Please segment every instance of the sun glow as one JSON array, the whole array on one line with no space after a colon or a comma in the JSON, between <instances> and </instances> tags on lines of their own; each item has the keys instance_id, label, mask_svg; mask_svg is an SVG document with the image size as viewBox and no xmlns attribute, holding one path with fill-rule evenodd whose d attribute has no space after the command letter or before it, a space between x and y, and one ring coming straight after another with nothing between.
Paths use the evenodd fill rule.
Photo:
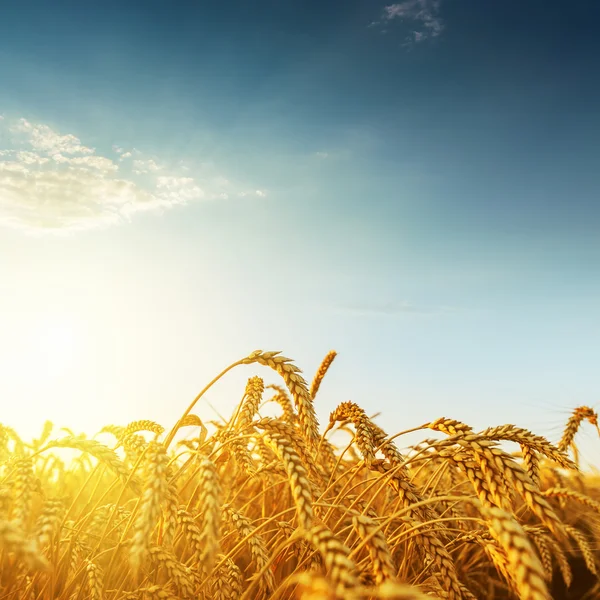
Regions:
<instances>
[{"instance_id":1,"label":"sun glow","mask_svg":"<svg viewBox=\"0 0 600 600\"><path fill-rule=\"evenodd\" d=\"M68 376L74 370L78 353L81 349L81 336L75 320L69 316L48 313L30 321L26 318L16 319L2 332L4 341L7 342L0 355L3 377L15 381L19 380L22 384L29 382L45 383Z\"/></svg>"},{"instance_id":2,"label":"sun glow","mask_svg":"<svg viewBox=\"0 0 600 600\"><path fill-rule=\"evenodd\" d=\"M73 367L77 344L77 338L74 325L70 320L62 318L50 320L42 324L38 331L33 333L29 357L32 362L31 366L33 371L52 377L66 376Z\"/></svg>"},{"instance_id":3,"label":"sun glow","mask_svg":"<svg viewBox=\"0 0 600 600\"><path fill-rule=\"evenodd\" d=\"M49 419L60 425L73 425L73 414L81 421L81 416L76 413L76 399L81 396L81 373L86 353L85 341L81 324L75 316L68 313L48 310L33 317L25 311L16 314L0 332L0 339L3 343L0 349L0 396L3 400L3 413L0 422L19 429L26 440L38 434L45 420Z\"/></svg>"}]
</instances>

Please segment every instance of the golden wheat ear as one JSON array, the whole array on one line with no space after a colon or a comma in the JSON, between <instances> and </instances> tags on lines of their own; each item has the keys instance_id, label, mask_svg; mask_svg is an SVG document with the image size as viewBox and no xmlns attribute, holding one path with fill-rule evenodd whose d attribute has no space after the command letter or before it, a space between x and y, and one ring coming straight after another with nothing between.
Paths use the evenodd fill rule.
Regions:
<instances>
[{"instance_id":1,"label":"golden wheat ear","mask_svg":"<svg viewBox=\"0 0 600 600\"><path fill-rule=\"evenodd\" d=\"M337 355L337 353L335 350L331 350L324 358L313 379L310 390L310 394L313 400L314 400L324 378L330 367Z\"/></svg>"}]
</instances>

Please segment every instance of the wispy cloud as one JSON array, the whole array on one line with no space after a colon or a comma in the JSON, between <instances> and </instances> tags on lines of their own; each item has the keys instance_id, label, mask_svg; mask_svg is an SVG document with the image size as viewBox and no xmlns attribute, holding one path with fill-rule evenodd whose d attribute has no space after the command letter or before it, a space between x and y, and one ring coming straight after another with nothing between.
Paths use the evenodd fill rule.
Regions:
<instances>
[{"instance_id":1,"label":"wispy cloud","mask_svg":"<svg viewBox=\"0 0 600 600\"><path fill-rule=\"evenodd\" d=\"M158 164L154 159L137 159L133 161L133 172L137 174L144 174L158 171L163 169L163 165ZM120 156L123 158L123 155Z\"/></svg>"},{"instance_id":2,"label":"wispy cloud","mask_svg":"<svg viewBox=\"0 0 600 600\"><path fill-rule=\"evenodd\" d=\"M255 190L251 190L247 191L246 190L239 192L238 191L238 196L241 197L255 196L260 198L264 198L267 196L267 192L264 190L259 189Z\"/></svg>"},{"instance_id":3,"label":"wispy cloud","mask_svg":"<svg viewBox=\"0 0 600 600\"><path fill-rule=\"evenodd\" d=\"M219 175L192 177L193 169L183 170L177 166L171 168L154 158L146 157L138 150L112 147L112 156L102 155L72 134L61 134L45 124L33 123L25 119L10 120L1 116L0 124L0 165L0 224L24 229L51 231L78 230L121 223L128 220L137 213L162 210L204 199L224 199L242 194L262 197L266 193L261 190L248 191Z\"/></svg>"},{"instance_id":4,"label":"wispy cloud","mask_svg":"<svg viewBox=\"0 0 600 600\"><path fill-rule=\"evenodd\" d=\"M373 23L371 25L385 24L398 19L406 23L411 27L411 31L406 40L407 45L417 44L423 42L428 39L438 37L442 32L444 28L444 23L440 15L441 0L404 0L400 2L385 6L381 20Z\"/></svg>"}]
</instances>

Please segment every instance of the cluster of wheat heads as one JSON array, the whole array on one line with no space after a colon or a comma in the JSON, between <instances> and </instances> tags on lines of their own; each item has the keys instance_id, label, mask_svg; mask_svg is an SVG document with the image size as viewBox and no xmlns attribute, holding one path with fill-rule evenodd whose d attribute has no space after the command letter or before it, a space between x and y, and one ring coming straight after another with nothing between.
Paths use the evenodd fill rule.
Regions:
<instances>
[{"instance_id":1,"label":"cluster of wheat heads","mask_svg":"<svg viewBox=\"0 0 600 600\"><path fill-rule=\"evenodd\" d=\"M511 424L476 431L460 421L441 418L417 427L438 432L434 438L400 451L397 434L391 437L356 403L344 402L331 413L328 426L320 428L312 402L336 353L329 352L310 387L292 361L276 352L257 351L227 368L203 390L169 433L153 421L139 420L124 426L108 425L92 438L70 432L55 438L49 422L38 439L26 444L9 426L0 426L0 598L57 599L201 598L206 599L417 599L433 598L453 600L599 598L600 482L577 469L575 439L579 425L586 420L597 427L597 414L587 406L575 410L558 445ZM192 408L214 381L238 364L262 365L276 370L285 385L265 386L262 377L249 378L242 400L230 420L211 426L211 433ZM332 442L336 429L351 433L351 443L337 447ZM266 402L272 404L276 418L260 415ZM505 450L508 442L516 443L520 451ZM76 457L66 462L64 448Z\"/></svg>"}]
</instances>

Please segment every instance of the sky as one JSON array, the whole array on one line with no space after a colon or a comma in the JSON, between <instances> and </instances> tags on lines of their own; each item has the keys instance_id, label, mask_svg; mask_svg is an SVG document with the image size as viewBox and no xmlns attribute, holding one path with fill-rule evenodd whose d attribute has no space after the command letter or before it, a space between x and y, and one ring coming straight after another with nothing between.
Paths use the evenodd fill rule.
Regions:
<instances>
[{"instance_id":1,"label":"sky","mask_svg":"<svg viewBox=\"0 0 600 600\"><path fill-rule=\"evenodd\" d=\"M585 404L599 408L597 366L600 341L600 155L597 148L600 134L600 4L593 0L553 1L403 0L394 4L370 0L143 1L84 2L29 0L3 6L0 30L0 421L32 436L46 419L91 434L106 424L149 418L171 426L198 392L221 369L258 348L284 351L310 380L327 350L339 352L315 402L321 424L340 401L355 400L391 434L446 415L479 427L512 422L557 440L572 407ZM243 366L225 376L196 408L202 418L228 417L241 398L247 377L260 374L268 384L281 382L265 367ZM596 431L587 428L579 437L588 458L600 455Z\"/></svg>"}]
</instances>

